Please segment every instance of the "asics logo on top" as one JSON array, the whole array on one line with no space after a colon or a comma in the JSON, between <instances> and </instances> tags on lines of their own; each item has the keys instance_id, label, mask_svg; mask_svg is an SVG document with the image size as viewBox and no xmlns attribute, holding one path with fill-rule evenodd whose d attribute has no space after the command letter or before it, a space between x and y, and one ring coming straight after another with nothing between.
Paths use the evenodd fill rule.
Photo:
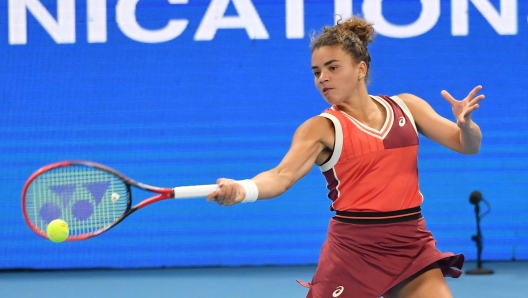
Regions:
<instances>
[{"instance_id":1,"label":"asics logo on top","mask_svg":"<svg viewBox=\"0 0 528 298\"><path fill-rule=\"evenodd\" d=\"M341 295L343 293L344 289L344 287L342 286L338 286L335 291L334 291L332 295L333 297L337 297Z\"/></svg>"},{"instance_id":2,"label":"asics logo on top","mask_svg":"<svg viewBox=\"0 0 528 298\"><path fill-rule=\"evenodd\" d=\"M404 126L406 122L404 117L402 115L399 119L399 126L402 127Z\"/></svg>"}]
</instances>

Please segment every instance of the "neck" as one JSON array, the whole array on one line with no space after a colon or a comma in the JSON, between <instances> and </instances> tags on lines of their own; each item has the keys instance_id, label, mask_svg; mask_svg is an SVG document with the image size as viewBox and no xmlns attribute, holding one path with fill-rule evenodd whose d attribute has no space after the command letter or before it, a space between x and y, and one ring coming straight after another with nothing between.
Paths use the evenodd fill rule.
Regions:
<instances>
[{"instance_id":1,"label":"neck","mask_svg":"<svg viewBox=\"0 0 528 298\"><path fill-rule=\"evenodd\" d=\"M378 111L378 103L370 97L366 88L365 84L360 84L353 94L346 100L340 104L336 105L339 109L352 116L362 118L374 112Z\"/></svg>"}]
</instances>

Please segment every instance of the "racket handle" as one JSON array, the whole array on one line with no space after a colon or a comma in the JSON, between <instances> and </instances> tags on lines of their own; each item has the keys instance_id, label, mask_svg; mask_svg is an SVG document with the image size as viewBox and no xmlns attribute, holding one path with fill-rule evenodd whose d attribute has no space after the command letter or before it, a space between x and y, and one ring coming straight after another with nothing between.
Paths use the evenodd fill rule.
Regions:
<instances>
[{"instance_id":1,"label":"racket handle","mask_svg":"<svg viewBox=\"0 0 528 298\"><path fill-rule=\"evenodd\" d=\"M215 190L219 189L218 185L216 184L212 184L210 185L185 186L177 187L173 188L173 198L175 199L192 198L205 197L210 193Z\"/></svg>"}]
</instances>

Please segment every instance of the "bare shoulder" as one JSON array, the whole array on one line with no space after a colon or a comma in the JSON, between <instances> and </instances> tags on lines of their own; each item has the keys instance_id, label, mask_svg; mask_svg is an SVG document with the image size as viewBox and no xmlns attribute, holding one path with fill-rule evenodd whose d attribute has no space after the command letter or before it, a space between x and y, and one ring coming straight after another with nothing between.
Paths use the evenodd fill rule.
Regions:
<instances>
[{"instance_id":1,"label":"bare shoulder","mask_svg":"<svg viewBox=\"0 0 528 298\"><path fill-rule=\"evenodd\" d=\"M418 105L425 102L423 99L413 94L407 93L403 93L398 95L397 96L408 106L413 106Z\"/></svg>"},{"instance_id":2,"label":"bare shoulder","mask_svg":"<svg viewBox=\"0 0 528 298\"><path fill-rule=\"evenodd\" d=\"M307 120L302 124L299 126L298 131L302 131L308 133L324 133L328 132L329 129L333 131L333 124L331 120L325 117L319 116L315 116Z\"/></svg>"},{"instance_id":3,"label":"bare shoulder","mask_svg":"<svg viewBox=\"0 0 528 298\"><path fill-rule=\"evenodd\" d=\"M295 134L294 138L306 140L310 140L322 143L327 147L332 147L334 140L334 127L333 122L329 119L325 117L319 116L315 116L302 123L298 128Z\"/></svg>"},{"instance_id":4,"label":"bare shoulder","mask_svg":"<svg viewBox=\"0 0 528 298\"><path fill-rule=\"evenodd\" d=\"M409 109L414 117L418 116L423 113L428 113L432 111L432 108L427 101L415 95L408 93L403 93L398 95L397 95L405 104Z\"/></svg>"}]
</instances>

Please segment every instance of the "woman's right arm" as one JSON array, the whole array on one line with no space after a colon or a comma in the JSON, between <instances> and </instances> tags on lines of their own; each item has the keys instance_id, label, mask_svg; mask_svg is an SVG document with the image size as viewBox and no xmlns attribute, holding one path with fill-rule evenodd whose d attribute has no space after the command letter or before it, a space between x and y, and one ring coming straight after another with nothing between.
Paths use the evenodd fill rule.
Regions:
<instances>
[{"instance_id":1,"label":"woman's right arm","mask_svg":"<svg viewBox=\"0 0 528 298\"><path fill-rule=\"evenodd\" d=\"M261 173L251 179L256 185L258 189L258 199L260 200L273 198L279 196L291 187L300 179L308 173L320 155L327 149L328 139L329 136L334 137L333 127L332 122L323 117L316 116L308 120L298 127L293 137L290 149L284 157L277 167ZM233 205L242 201L246 195L243 187L233 179L220 178L217 182L219 189L210 193L207 197L207 201L216 201L221 205Z\"/></svg>"}]
</instances>

